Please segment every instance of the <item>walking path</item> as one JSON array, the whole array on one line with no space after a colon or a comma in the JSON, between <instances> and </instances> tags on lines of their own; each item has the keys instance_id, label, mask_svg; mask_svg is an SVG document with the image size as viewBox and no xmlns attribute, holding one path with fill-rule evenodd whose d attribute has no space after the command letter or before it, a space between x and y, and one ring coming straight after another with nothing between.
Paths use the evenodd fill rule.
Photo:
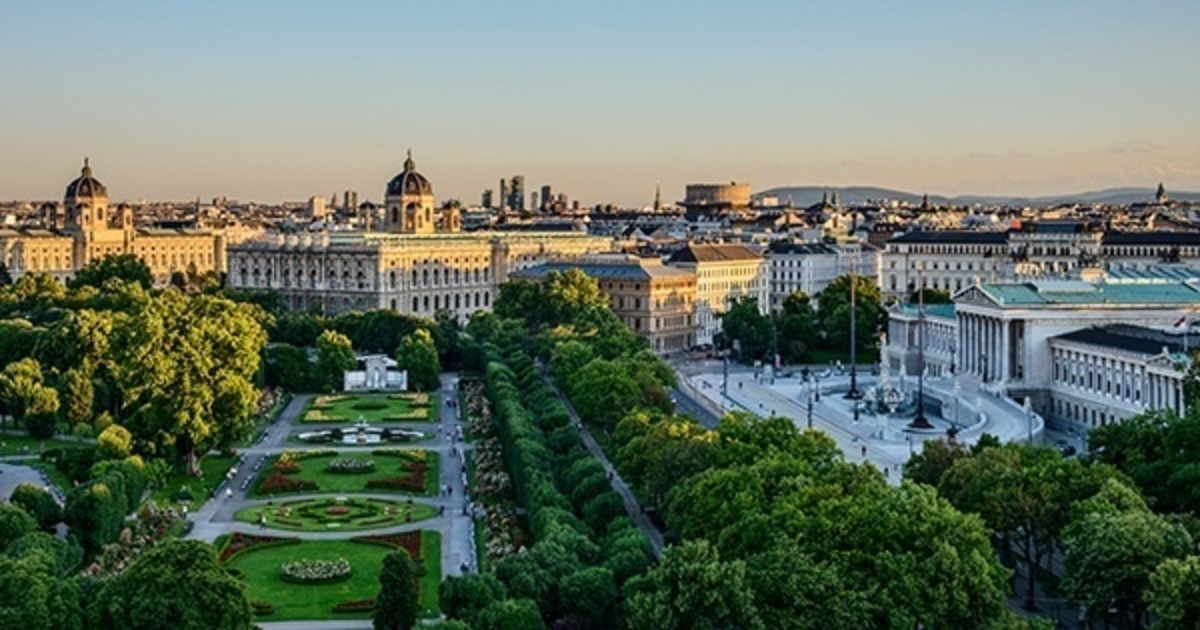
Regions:
<instances>
[{"instance_id":1,"label":"walking path","mask_svg":"<svg viewBox=\"0 0 1200 630\"><path fill-rule=\"evenodd\" d=\"M627 513L647 537L651 545L655 558L660 558L664 545L664 535L647 515L644 507L628 485L622 478L581 420L577 412L571 403L558 389L548 376L542 376L564 405L578 428L585 448L598 459L609 474L610 483L613 489L621 497Z\"/></svg>"}]
</instances>

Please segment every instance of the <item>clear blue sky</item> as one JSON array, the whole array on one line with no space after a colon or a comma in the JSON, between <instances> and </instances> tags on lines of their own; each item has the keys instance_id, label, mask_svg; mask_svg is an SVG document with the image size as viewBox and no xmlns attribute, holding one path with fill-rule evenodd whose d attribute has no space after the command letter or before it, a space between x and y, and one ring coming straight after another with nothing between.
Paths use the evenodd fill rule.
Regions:
<instances>
[{"instance_id":1,"label":"clear blue sky","mask_svg":"<svg viewBox=\"0 0 1200 630\"><path fill-rule=\"evenodd\" d=\"M668 199L679 199L685 182L747 180L755 191L778 185L882 185L918 192L1039 194L1128 185L1200 190L1200 1L792 2L612 1L92 2L0 0L0 199L58 197L86 154L115 199L214 197L279 201L350 189L377 200L410 146L438 196L474 201L501 176L524 174L530 187L548 182L585 202L649 203L657 180Z\"/></svg>"}]
</instances>

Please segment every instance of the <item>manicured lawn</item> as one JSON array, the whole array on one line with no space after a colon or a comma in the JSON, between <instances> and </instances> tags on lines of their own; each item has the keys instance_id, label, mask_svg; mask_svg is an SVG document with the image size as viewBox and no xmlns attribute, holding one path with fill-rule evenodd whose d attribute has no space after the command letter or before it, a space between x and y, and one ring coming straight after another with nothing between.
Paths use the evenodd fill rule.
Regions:
<instances>
[{"instance_id":1,"label":"manicured lawn","mask_svg":"<svg viewBox=\"0 0 1200 630\"><path fill-rule=\"evenodd\" d=\"M22 433L6 433L0 433L0 457L23 455L39 456L39 441L33 439ZM72 438L64 439L57 438L46 440L45 449L61 447L82 447L90 444Z\"/></svg>"},{"instance_id":2,"label":"manicured lawn","mask_svg":"<svg viewBox=\"0 0 1200 630\"><path fill-rule=\"evenodd\" d=\"M349 619L370 617L371 612L333 613L333 607L342 601L375 598L380 589L379 576L383 558L393 550L381 545L342 540L338 541L305 541L295 544L247 550L232 559L227 566L238 569L247 585L247 599L264 601L274 605L274 614L257 617L260 622L306 619ZM349 579L340 583L317 585L301 585L284 582L280 576L280 568L285 562L302 559L335 560L345 558L353 569ZM427 574L420 579L421 590L419 599L422 617L433 617L439 614L437 603L437 586L441 578L440 553L440 534L426 531L422 533L421 548Z\"/></svg>"},{"instance_id":3,"label":"manicured lawn","mask_svg":"<svg viewBox=\"0 0 1200 630\"><path fill-rule=\"evenodd\" d=\"M353 531L389 527L427 519L437 515L437 509L428 505L376 499L349 498L345 500L325 498L279 502L275 505L246 507L235 514L235 520L255 524L260 523L260 515L266 515L267 527L298 531ZM336 511L347 510L346 514L329 514L330 507Z\"/></svg>"},{"instance_id":4,"label":"manicured lawn","mask_svg":"<svg viewBox=\"0 0 1200 630\"><path fill-rule=\"evenodd\" d=\"M390 422L437 422L437 397L420 394L363 394L352 395L317 396L310 401L301 415L302 422L314 423L328 422L343 423L356 423L360 418L369 423Z\"/></svg>"},{"instance_id":5,"label":"manicured lawn","mask_svg":"<svg viewBox=\"0 0 1200 630\"><path fill-rule=\"evenodd\" d=\"M262 492L261 486L275 471L278 455L262 470L252 487L254 496L277 496L292 493L308 494L317 493L351 493L358 492L420 494L432 495L438 493L439 479L438 472L439 456L435 452L412 450L403 452L405 456L380 455L373 453L352 454L328 452L303 457L297 461L300 468L297 472L283 474L284 479L295 482L313 482L317 486L292 490ZM412 465L420 456L424 457L425 466L423 491L415 491L399 487L367 487L368 482L390 478L399 479L408 478L415 474L403 466ZM341 473L327 472L326 467L336 459L374 462L373 471L364 473Z\"/></svg>"},{"instance_id":6,"label":"manicured lawn","mask_svg":"<svg viewBox=\"0 0 1200 630\"><path fill-rule=\"evenodd\" d=\"M199 477L190 476L183 468L175 470L164 487L154 491L150 498L160 506L181 504L175 497L186 484L194 497L190 503L193 508L198 507L208 500L213 489L217 487L235 461L235 457L230 457L210 454L201 460L200 467L203 474Z\"/></svg>"}]
</instances>

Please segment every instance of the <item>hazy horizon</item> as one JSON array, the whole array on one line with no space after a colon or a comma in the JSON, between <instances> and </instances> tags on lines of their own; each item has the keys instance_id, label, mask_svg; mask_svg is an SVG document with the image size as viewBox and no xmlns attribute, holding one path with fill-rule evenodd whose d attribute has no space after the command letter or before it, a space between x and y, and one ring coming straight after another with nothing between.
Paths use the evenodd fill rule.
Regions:
<instances>
[{"instance_id":1,"label":"hazy horizon","mask_svg":"<svg viewBox=\"0 0 1200 630\"><path fill-rule=\"evenodd\" d=\"M430 4L367 2L333 5L309 2L169 4L134 2L74 4L68 12L51 3L11 4L0 10L8 29L0 44L6 113L0 124L0 199L58 199L87 156L114 200L228 198L278 203L355 189L361 199L379 199L410 148L437 196L474 203L503 176L525 175L528 194L546 183L586 203L650 204L658 181L666 201L679 200L686 182L744 181L756 192L782 186L878 186L916 193L1037 196L1130 186L1200 191L1200 126L1193 111L1200 87L1186 78L1200 71L1200 43L1189 30L1200 21L1200 3L1013 2L989 8L954 2L826 4L665 2L588 4L541 2Z\"/></svg>"}]
</instances>

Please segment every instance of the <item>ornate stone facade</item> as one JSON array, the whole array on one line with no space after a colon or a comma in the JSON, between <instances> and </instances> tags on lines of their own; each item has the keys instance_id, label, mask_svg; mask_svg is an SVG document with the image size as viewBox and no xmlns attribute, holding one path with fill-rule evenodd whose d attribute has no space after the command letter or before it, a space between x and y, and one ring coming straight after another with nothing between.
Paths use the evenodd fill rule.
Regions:
<instances>
[{"instance_id":1,"label":"ornate stone facade","mask_svg":"<svg viewBox=\"0 0 1200 630\"><path fill-rule=\"evenodd\" d=\"M388 232L341 232L295 235L273 235L228 247L229 286L241 290L276 290L288 307L298 310L315 310L329 314L368 309L391 309L405 314L428 317L444 309L463 321L477 310L489 310L500 286L513 271L552 260L612 250L612 240L576 232L462 232L458 208L447 207L435 213L432 184L417 172L410 154L404 170L387 185L383 226Z\"/></svg>"},{"instance_id":2,"label":"ornate stone facade","mask_svg":"<svg viewBox=\"0 0 1200 630\"><path fill-rule=\"evenodd\" d=\"M166 283L174 272L225 272L227 235L223 230L161 229L135 227L133 208L123 204L111 212L107 190L94 176L86 159L80 177L68 184L63 204L63 218L59 218L57 208L50 212L46 228L0 230L0 258L14 279L31 272L46 273L65 281L87 263L110 255L134 254L145 262L159 283Z\"/></svg>"}]
</instances>

